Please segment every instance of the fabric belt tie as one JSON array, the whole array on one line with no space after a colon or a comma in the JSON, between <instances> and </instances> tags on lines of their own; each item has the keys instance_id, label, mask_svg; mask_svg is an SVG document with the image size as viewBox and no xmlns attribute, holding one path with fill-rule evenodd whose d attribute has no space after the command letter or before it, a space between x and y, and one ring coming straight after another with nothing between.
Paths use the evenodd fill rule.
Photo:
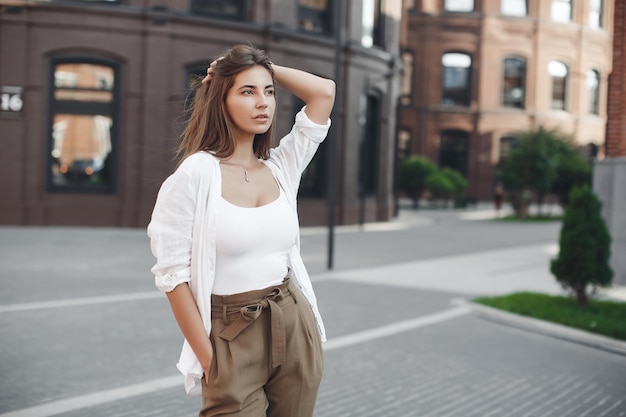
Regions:
<instances>
[{"instance_id":1,"label":"fabric belt tie","mask_svg":"<svg viewBox=\"0 0 626 417\"><path fill-rule=\"evenodd\" d=\"M283 364L286 358L286 340L283 310L276 304L284 298L283 291L279 288L275 288L257 303L244 306L239 311L239 315L236 319L220 332L219 337L230 342L234 340L240 333L260 317L264 309L269 309L271 322L271 348L272 354L271 367L275 368Z\"/></svg>"}]
</instances>

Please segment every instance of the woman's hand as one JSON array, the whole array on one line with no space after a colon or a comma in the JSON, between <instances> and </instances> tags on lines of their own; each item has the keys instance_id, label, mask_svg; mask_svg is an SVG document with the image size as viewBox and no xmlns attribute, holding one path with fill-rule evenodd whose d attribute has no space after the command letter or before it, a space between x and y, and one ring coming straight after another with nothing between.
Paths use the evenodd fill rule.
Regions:
<instances>
[{"instance_id":1,"label":"woman's hand","mask_svg":"<svg viewBox=\"0 0 626 417\"><path fill-rule=\"evenodd\" d=\"M220 57L213 61L207 69L207 74L203 80L202 79L202 84L206 84L210 82L213 78L214 73L216 65L219 60L223 59L223 57Z\"/></svg>"}]
</instances>

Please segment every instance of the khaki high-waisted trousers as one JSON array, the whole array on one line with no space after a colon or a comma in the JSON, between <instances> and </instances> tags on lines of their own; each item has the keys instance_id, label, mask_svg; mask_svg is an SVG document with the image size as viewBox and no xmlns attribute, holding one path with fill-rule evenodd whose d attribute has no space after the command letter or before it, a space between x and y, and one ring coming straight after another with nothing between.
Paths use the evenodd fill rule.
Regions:
<instances>
[{"instance_id":1,"label":"khaki high-waisted trousers","mask_svg":"<svg viewBox=\"0 0 626 417\"><path fill-rule=\"evenodd\" d=\"M280 285L260 290L225 296L212 295L212 324L211 337L214 353L207 383L203 377L202 386L203 406L198 416L279 417L311 417L313 413L319 385L322 377L323 355L317 324L308 301L287 279Z\"/></svg>"}]
</instances>

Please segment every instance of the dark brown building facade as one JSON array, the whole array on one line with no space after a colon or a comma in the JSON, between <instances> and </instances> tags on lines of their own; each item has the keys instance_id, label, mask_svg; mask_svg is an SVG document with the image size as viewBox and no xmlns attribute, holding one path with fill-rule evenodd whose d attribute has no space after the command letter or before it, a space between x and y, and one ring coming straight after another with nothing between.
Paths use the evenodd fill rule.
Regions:
<instances>
[{"instance_id":1,"label":"dark brown building facade","mask_svg":"<svg viewBox=\"0 0 626 417\"><path fill-rule=\"evenodd\" d=\"M401 42L406 71L398 126L400 142L405 154L421 154L440 165L455 168L465 175L469 182L469 193L481 199L491 198L494 182L494 168L510 146L512 133L540 127L555 128L572 137L575 143L595 157L603 158L607 112L607 80L612 68L612 34L614 9L612 0L414 0L405 2Z\"/></svg>"},{"instance_id":2,"label":"dark brown building facade","mask_svg":"<svg viewBox=\"0 0 626 417\"><path fill-rule=\"evenodd\" d=\"M275 62L307 70L336 80L340 88L330 134L303 178L300 199L302 224L323 224L328 220L328 188L337 189L336 211L338 224L389 219L394 210L393 181L396 129L395 120L400 74L399 42L401 2L390 0L368 0L360 2L343 2L328 0L227 1L221 0L144 0L36 1L0 0L0 146L0 223L22 225L69 225L142 227L147 225L158 187L175 165L174 154L185 117L185 103L189 100L191 76L204 73L212 58L236 42L249 42L267 51ZM277 134L286 134L301 103L279 89ZM329 166L337 167L332 179Z\"/></svg>"}]
</instances>

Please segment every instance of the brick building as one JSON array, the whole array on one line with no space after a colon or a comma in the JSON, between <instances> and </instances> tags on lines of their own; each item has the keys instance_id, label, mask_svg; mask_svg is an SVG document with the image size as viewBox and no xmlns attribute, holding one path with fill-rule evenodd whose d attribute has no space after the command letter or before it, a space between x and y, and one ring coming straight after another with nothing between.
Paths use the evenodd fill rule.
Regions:
<instances>
[{"instance_id":1,"label":"brick building","mask_svg":"<svg viewBox=\"0 0 626 417\"><path fill-rule=\"evenodd\" d=\"M204 73L212 57L236 42L249 42L267 51L275 62L336 79L339 90L330 134L303 178L299 204L303 224L325 224L328 216L328 185L337 185L337 223L388 219L394 212L393 177L395 157L395 120L400 74L399 40L401 3L395 0L351 2L323 0L226 1L222 0L0 0L0 194L0 224L117 226L140 227L147 225L158 187L175 164L174 155L182 125L191 75ZM287 132L301 103L279 90L277 136ZM339 168L333 179L328 176L330 161Z\"/></svg>"},{"instance_id":2,"label":"brick building","mask_svg":"<svg viewBox=\"0 0 626 417\"><path fill-rule=\"evenodd\" d=\"M480 199L490 199L494 185L494 168L509 147L514 133L539 127L556 128L572 137L575 143L593 156L603 157L607 111L607 80L612 68L611 32L613 27L613 0L412 0L405 3L401 42L405 73L398 129L400 141L405 153L424 155L439 165L452 167L465 175L469 182L469 192Z\"/></svg>"},{"instance_id":3,"label":"brick building","mask_svg":"<svg viewBox=\"0 0 626 417\"><path fill-rule=\"evenodd\" d=\"M603 202L603 214L608 226L612 238L611 255L611 265L614 272L614 283L618 285L626 285L626 219L626 25L626 0L615 0L613 47L613 71L609 78L608 115L605 150L606 159L596 162L594 169L594 190Z\"/></svg>"}]
</instances>

